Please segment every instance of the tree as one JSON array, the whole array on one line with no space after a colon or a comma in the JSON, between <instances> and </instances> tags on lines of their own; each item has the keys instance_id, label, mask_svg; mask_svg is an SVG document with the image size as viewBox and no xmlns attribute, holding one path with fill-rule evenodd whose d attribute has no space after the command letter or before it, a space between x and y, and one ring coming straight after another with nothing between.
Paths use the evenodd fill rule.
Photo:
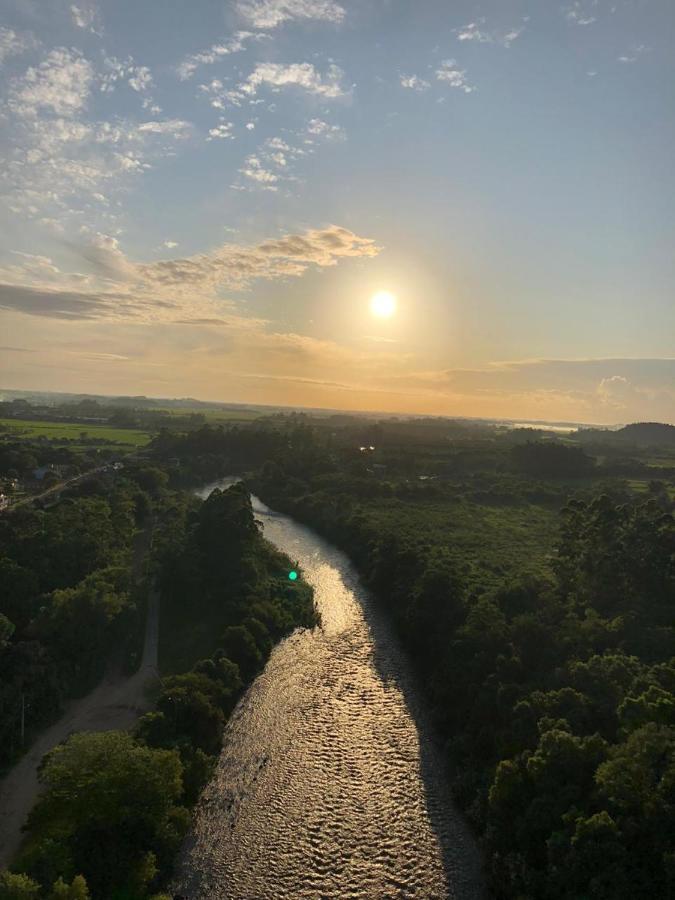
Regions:
<instances>
[{"instance_id":1,"label":"tree","mask_svg":"<svg viewBox=\"0 0 675 900\"><path fill-rule=\"evenodd\" d=\"M226 655L238 665L243 677L248 681L258 672L262 665L262 656L251 633L242 625L228 626L223 633L221 643Z\"/></svg>"},{"instance_id":2,"label":"tree","mask_svg":"<svg viewBox=\"0 0 675 900\"><path fill-rule=\"evenodd\" d=\"M66 884L61 877L54 883L50 900L87 900L90 896L86 881L82 875L77 875L72 881L70 885Z\"/></svg>"},{"instance_id":3,"label":"tree","mask_svg":"<svg viewBox=\"0 0 675 900\"><path fill-rule=\"evenodd\" d=\"M38 883L24 874L14 874L3 870L0 874L0 900L37 900L40 893L40 887Z\"/></svg>"},{"instance_id":4,"label":"tree","mask_svg":"<svg viewBox=\"0 0 675 900\"><path fill-rule=\"evenodd\" d=\"M163 471L155 467L144 467L134 472L133 476L139 486L142 490L146 491L152 496L157 497L163 488L165 488L168 482L168 475Z\"/></svg>"},{"instance_id":5,"label":"tree","mask_svg":"<svg viewBox=\"0 0 675 900\"><path fill-rule=\"evenodd\" d=\"M2 650L9 642L15 630L14 624L4 615L0 612L0 650Z\"/></svg>"},{"instance_id":6,"label":"tree","mask_svg":"<svg viewBox=\"0 0 675 900\"><path fill-rule=\"evenodd\" d=\"M29 568L20 566L15 560L8 557L1 557L0 562L0 610L21 630L28 624L34 611L35 600L39 592L38 587L38 579Z\"/></svg>"},{"instance_id":7,"label":"tree","mask_svg":"<svg viewBox=\"0 0 675 900\"><path fill-rule=\"evenodd\" d=\"M168 860L178 847L186 822L178 805L182 792L182 765L175 751L153 749L140 744L125 732L77 733L46 756L40 775L44 790L29 819L29 827L36 839L20 862L30 872L39 868L44 880L52 880L57 876L68 878L79 872L83 874L95 897L110 898L116 890L124 888L142 897L156 872L155 858ZM50 867L54 873L48 879Z\"/></svg>"}]
</instances>

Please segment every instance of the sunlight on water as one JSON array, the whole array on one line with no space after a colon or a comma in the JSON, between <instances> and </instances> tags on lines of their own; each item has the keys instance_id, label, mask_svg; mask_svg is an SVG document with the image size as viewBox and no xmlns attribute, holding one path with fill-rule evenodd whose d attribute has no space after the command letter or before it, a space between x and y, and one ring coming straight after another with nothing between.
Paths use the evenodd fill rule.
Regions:
<instances>
[{"instance_id":1,"label":"sunlight on water","mask_svg":"<svg viewBox=\"0 0 675 900\"><path fill-rule=\"evenodd\" d=\"M323 625L318 629L296 633L279 645L230 721L217 770L198 807L195 825L182 855L176 890L189 898L275 898L445 898L481 897L478 856L468 832L450 803L443 768L420 709L405 662L387 626L372 607L347 558L306 529L254 499L255 515L263 523L265 536L300 563L304 576L313 586Z\"/></svg>"}]
</instances>

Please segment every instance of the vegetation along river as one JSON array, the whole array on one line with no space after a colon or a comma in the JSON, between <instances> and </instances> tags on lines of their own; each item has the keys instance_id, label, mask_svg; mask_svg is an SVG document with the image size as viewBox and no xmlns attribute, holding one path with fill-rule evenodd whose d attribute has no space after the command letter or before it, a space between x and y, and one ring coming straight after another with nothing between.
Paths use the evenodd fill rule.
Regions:
<instances>
[{"instance_id":1,"label":"vegetation along river","mask_svg":"<svg viewBox=\"0 0 675 900\"><path fill-rule=\"evenodd\" d=\"M268 539L297 562L314 590L322 625L314 629L296 632L276 647L266 667L243 698L229 722L217 771L198 804L193 827L183 849L173 890L191 900L309 898L379 900L386 898L482 898L480 857L466 826L450 800L444 768L405 658L383 615L379 613L346 556L312 532L254 498L254 509ZM227 479L197 492L204 497L215 487L226 487L235 479Z\"/></svg>"}]
</instances>

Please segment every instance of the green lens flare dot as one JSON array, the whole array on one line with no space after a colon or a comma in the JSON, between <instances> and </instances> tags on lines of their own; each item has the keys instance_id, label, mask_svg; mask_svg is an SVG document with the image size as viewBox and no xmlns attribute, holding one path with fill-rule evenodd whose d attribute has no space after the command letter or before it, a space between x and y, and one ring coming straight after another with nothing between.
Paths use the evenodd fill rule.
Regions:
<instances>
[{"instance_id":1,"label":"green lens flare dot","mask_svg":"<svg viewBox=\"0 0 675 900\"><path fill-rule=\"evenodd\" d=\"M298 575L297 571L293 570L291 570L288 575L289 580L293 581L297 580L298 576Z\"/></svg>"}]
</instances>

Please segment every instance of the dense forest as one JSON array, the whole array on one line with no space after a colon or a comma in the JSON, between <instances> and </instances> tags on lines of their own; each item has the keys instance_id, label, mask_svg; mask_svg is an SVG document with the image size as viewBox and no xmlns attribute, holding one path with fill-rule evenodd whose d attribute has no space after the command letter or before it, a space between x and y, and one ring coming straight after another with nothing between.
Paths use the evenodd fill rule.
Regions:
<instances>
[{"instance_id":1,"label":"dense forest","mask_svg":"<svg viewBox=\"0 0 675 900\"><path fill-rule=\"evenodd\" d=\"M0 520L0 633L2 761L6 766L67 697L88 690L111 662L134 668L148 585L154 580L161 593L160 667L163 676L153 706L131 733L77 734L46 756L41 773L44 790L13 872L0 874L0 897L159 897L190 819L190 810L213 769L228 715L281 636L316 621L309 587L287 578L291 562L262 539L246 488L313 528L347 552L400 633L443 739L454 792L481 842L493 896L507 900L630 900L675 895L675 633L674 460L662 444L641 445L594 434L565 439L527 429L500 430L480 424L431 420L375 422L343 415L316 420L295 414L254 423L159 431L144 459L113 475L98 475L67 493L54 508L17 510ZM184 488L233 472L247 473L246 482L199 501Z\"/></svg>"},{"instance_id":2,"label":"dense forest","mask_svg":"<svg viewBox=\"0 0 675 900\"><path fill-rule=\"evenodd\" d=\"M261 669L275 642L297 626L310 627L316 623L311 590L302 580L289 581L290 561L264 541L255 522L248 494L241 486L215 492L202 504L188 494L165 490L166 477L159 469L140 469L137 480L154 488L150 501L157 523L149 567L159 586L165 619L160 644L161 679L153 710L141 718L134 732L78 733L46 755L41 771L43 792L29 819L27 837L11 873L0 874L0 897L141 898L153 896L166 880L190 819L190 810L212 770L219 751L224 725L243 689ZM13 589L12 625L7 624L2 664L15 662L14 678L29 695L36 725L69 688L82 690L97 678L112 635L125 632L118 620L128 613L129 599L111 588L109 567L95 568L112 555L111 534L127 535L127 557L116 560L129 581L128 555L138 501L126 476L107 498L76 497L46 512L16 514L2 521L17 547L8 564L15 586L22 583L22 549L41 522L53 544L40 535L45 581L20 595ZM119 496L127 499L128 532L115 518ZM42 677L36 677L35 667L20 668L29 653L44 662ZM76 528L77 516L95 515L99 526ZM16 717L2 715L3 726L11 733ZM51 583L64 584L47 595L36 591ZM64 531L80 543L66 547ZM21 624L15 640L14 619Z\"/></svg>"},{"instance_id":3,"label":"dense forest","mask_svg":"<svg viewBox=\"0 0 675 900\"><path fill-rule=\"evenodd\" d=\"M481 838L494 896L506 898L645 898L675 894L675 632L675 527L671 501L661 486L637 497L618 488L600 493L592 482L572 491L566 448L536 452L516 447L506 459L516 471L536 457L535 477L541 477L541 460L565 463L549 490L558 500L556 536L549 564L534 575L504 562L501 578L482 570L480 562L490 550L477 551L478 565L468 566L452 545L453 530L428 530L424 522L438 504L441 490L398 483L393 471L374 483L356 457L341 460L322 451L321 438L305 432L285 455L265 465L254 482L256 491L270 504L309 524L348 552L372 590L393 618L418 671L446 744L456 795ZM401 529L397 508L402 485L409 489L404 512L409 527ZM576 478L590 466L575 448ZM447 508L466 515L466 497ZM534 513L531 486L521 501ZM486 507L473 505L474 516Z\"/></svg>"},{"instance_id":4,"label":"dense forest","mask_svg":"<svg viewBox=\"0 0 675 900\"><path fill-rule=\"evenodd\" d=\"M0 518L0 766L6 766L25 746L36 729L57 715L65 698L84 694L101 676L111 649L117 647L119 664L133 663L139 626L138 596L133 561L140 567L152 500L140 484L144 479L141 471L136 478L126 477L108 483L102 480L86 484L48 511L25 507Z\"/></svg>"}]
</instances>

